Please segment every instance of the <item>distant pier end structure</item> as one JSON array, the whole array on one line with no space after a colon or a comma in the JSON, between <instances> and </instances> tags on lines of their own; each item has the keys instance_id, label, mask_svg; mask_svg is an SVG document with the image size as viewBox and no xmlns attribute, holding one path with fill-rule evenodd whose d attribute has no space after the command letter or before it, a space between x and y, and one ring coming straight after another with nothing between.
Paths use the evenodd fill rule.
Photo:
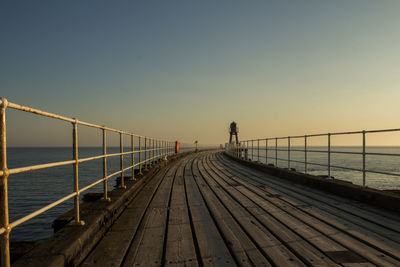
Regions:
<instances>
[{"instance_id":1,"label":"distant pier end structure","mask_svg":"<svg viewBox=\"0 0 400 267\"><path fill-rule=\"evenodd\" d=\"M239 144L238 135L239 130L238 129L237 123L233 121L230 125L230 127L229 131L230 135L229 144L232 144L233 142L232 138L234 134L236 138L236 144Z\"/></svg>"}]
</instances>

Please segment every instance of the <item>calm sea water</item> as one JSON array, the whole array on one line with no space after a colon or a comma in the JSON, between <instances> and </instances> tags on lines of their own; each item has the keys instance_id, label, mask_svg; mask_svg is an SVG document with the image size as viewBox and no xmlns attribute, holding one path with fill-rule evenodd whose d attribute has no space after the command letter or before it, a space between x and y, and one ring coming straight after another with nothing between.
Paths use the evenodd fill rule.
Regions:
<instances>
[{"instance_id":1,"label":"calm sea water","mask_svg":"<svg viewBox=\"0 0 400 267\"><path fill-rule=\"evenodd\" d=\"M12 175L9 178L9 199L10 223L51 203L71 193L73 188L73 170L71 165ZM15 228L11 233L11 240L42 240L52 235L53 231L51 225L54 219L73 207L73 200L70 200ZM71 148L8 148L8 168L13 168L66 160L70 160L72 156ZM367 169L390 172L400 174L400 157L388 156L367 156ZM102 177L102 159L83 163L79 165L79 184L80 188L90 184ZM400 177L367 173L367 186L382 189L400 189ZM354 168L362 168L362 155L332 154L331 163L335 165ZM332 175L336 178L350 181L356 184L362 184L362 173L358 172L333 168ZM102 155L102 149L95 147L84 147L79 149L79 158ZM400 155L400 147L368 147L366 152L396 153ZM315 163L326 164L327 160L327 153L308 153L308 160ZM108 173L119 171L119 157L107 158ZM317 166L308 164L308 173L319 175L327 175L326 167ZM344 151L361 152L361 147L333 147L332 151ZM304 161L304 152L291 152L291 159L300 161ZM304 164L291 162L291 166L299 171L304 171ZM100 184L85 192L102 192L102 184ZM260 147L260 161L265 162L265 147ZM287 159L287 151L278 151L278 158ZM125 155L124 160L124 167L131 164L130 155ZM115 184L115 179L113 178L108 181L109 190L112 190ZM287 167L287 161L278 160L278 167ZM107 153L119 153L119 148L108 148ZM311 147L308 149L324 151L322 147ZM274 151L270 150L267 156L275 157ZM275 158L269 158L267 163L275 163ZM253 160L257 160L257 152L255 148ZM134 160L138 163L138 154ZM183 151L192 149L186 147ZM285 149L283 146L278 149ZM126 147L125 151L130 150Z\"/></svg>"}]
</instances>

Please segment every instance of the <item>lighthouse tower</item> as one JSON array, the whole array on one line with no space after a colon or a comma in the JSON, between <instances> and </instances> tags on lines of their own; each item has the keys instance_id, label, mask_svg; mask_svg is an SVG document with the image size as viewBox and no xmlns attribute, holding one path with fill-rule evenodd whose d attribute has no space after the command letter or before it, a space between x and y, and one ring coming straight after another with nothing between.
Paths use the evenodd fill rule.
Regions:
<instances>
[{"instance_id":1,"label":"lighthouse tower","mask_svg":"<svg viewBox=\"0 0 400 267\"><path fill-rule=\"evenodd\" d=\"M233 136L234 134L236 138L236 144L239 144L238 135L238 131L239 133L238 128L236 122L233 121L230 125L230 127L229 131L230 135L229 144L232 144L233 142L232 138Z\"/></svg>"}]
</instances>

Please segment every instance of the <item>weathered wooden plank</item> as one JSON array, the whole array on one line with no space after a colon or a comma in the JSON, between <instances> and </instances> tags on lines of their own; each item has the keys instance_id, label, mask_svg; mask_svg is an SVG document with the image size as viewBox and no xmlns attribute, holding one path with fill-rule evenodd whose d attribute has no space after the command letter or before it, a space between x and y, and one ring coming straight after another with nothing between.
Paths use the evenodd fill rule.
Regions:
<instances>
[{"instance_id":1,"label":"weathered wooden plank","mask_svg":"<svg viewBox=\"0 0 400 267\"><path fill-rule=\"evenodd\" d=\"M223 172L215 168L211 162L207 159L208 168L216 173L225 181L230 183L234 182L238 184L235 188L254 202L275 218L297 233L320 250L329 257L332 256L332 260L339 264L343 264L342 259L337 258L333 252L342 252L348 250L339 243L332 240L325 235L323 231L317 231L292 214L297 212L293 207L282 205L275 205L274 200L280 201L273 197L271 201L269 198L264 196L265 195L263 191L253 185L249 184L244 181L239 179L234 176L228 176ZM359 256L353 253L352 258L353 261L357 260L365 265L366 260ZM351 253L349 250L347 254Z\"/></svg>"},{"instance_id":2,"label":"weathered wooden plank","mask_svg":"<svg viewBox=\"0 0 400 267\"><path fill-rule=\"evenodd\" d=\"M146 212L143 220L134 239L132 244L127 253L123 265L126 266L160 266L163 262L164 240L167 221L168 207L172 186L177 168L174 168L174 173L170 173L164 177L149 206ZM179 164L184 164L187 158L185 158L180 160Z\"/></svg>"},{"instance_id":3,"label":"weathered wooden plank","mask_svg":"<svg viewBox=\"0 0 400 267\"><path fill-rule=\"evenodd\" d=\"M256 206L249 203L243 196L237 195L233 196L229 194L226 186L215 182L214 177L212 177L207 173L202 165L199 165L199 169L201 174L207 183L213 190L220 200L234 215L237 219L247 230L260 245L274 262L276 265L303 265L302 261L319 263L324 263L327 261L321 261L321 258L316 257L313 250L307 245L305 241L300 238L283 227L277 221L273 226L268 222L258 214L256 216L249 211L246 207L256 208ZM320 256L324 258L323 255L318 255Z\"/></svg>"},{"instance_id":4,"label":"weathered wooden plank","mask_svg":"<svg viewBox=\"0 0 400 267\"><path fill-rule=\"evenodd\" d=\"M277 191L270 191L274 188L286 194L279 197L286 202L294 206L301 206L307 212L315 212L311 215L323 220L327 223L332 225L354 237L370 244L375 247L379 247L393 255L397 255L400 250L400 244L394 241L396 238L396 233L388 233L386 228L379 225L375 225L370 223L357 223L348 220L348 216L342 212L331 208L331 206L325 207L323 203L312 201L310 202L308 198L303 194L299 194L287 186L280 184L275 184L268 179L264 179L255 175L251 176L246 175L245 180L249 181L252 179L259 182L259 184L255 186L263 185L267 185L268 187L269 194L277 193ZM287 198L286 196L290 196L291 198ZM233 166L237 167L237 165L231 165Z\"/></svg>"},{"instance_id":5,"label":"weathered wooden plank","mask_svg":"<svg viewBox=\"0 0 400 267\"><path fill-rule=\"evenodd\" d=\"M310 190L310 188L299 184L295 184L297 185L292 190L305 196L316 203L323 203L330 206L335 209L336 209L347 217L351 216L353 218L359 222L365 224L369 224L369 223L382 226L382 228L386 228L395 232L398 234L400 233L400 224L397 222L400 220L400 216L395 216L393 213L387 212L385 216L377 216L378 212L376 208L371 211L364 208L368 205L364 205L360 208L352 204L357 202L353 200L348 200L344 198L325 192L321 192L317 190ZM255 170L250 169L255 175L257 172L260 176L260 173L266 179L272 180L271 179L270 175L263 174ZM278 180L271 178L276 182L285 185L290 185L287 181L282 180ZM243 166L236 166L241 168L245 166ZM225 160L230 160L225 158Z\"/></svg>"},{"instance_id":6,"label":"weathered wooden plank","mask_svg":"<svg viewBox=\"0 0 400 267\"><path fill-rule=\"evenodd\" d=\"M377 264L384 265L399 264L398 261L381 253L370 247L358 241L358 240L345 235L340 230L339 232L328 225L321 223L321 220L316 220L322 215L318 214L314 214L315 217L310 216L306 216L305 214L298 213L298 209L299 210L303 209L302 205L296 205L296 202L292 202L292 209L289 209L290 212L295 213L297 212L297 216L317 229L323 232L327 235L358 253L364 256L373 262ZM246 178L242 177L242 179L248 180L250 171L246 171ZM280 198L270 199L279 204ZM371 246L384 246L375 242L374 242ZM262 191L269 191L268 194L273 194L269 188ZM265 179L259 181L265 184ZM385 247L393 253L394 251L387 247ZM286 206L289 203L291 202L286 202ZM264 194L260 194L260 196L264 196ZM291 190L288 189L286 192Z\"/></svg>"},{"instance_id":7,"label":"weathered wooden plank","mask_svg":"<svg viewBox=\"0 0 400 267\"><path fill-rule=\"evenodd\" d=\"M240 266L246 266L250 265L257 266L271 266L270 262L263 255L243 230L209 188L201 177L197 167L197 160L195 160L193 170L194 174L194 178L209 210L229 246L231 252Z\"/></svg>"},{"instance_id":8,"label":"weathered wooden plank","mask_svg":"<svg viewBox=\"0 0 400 267\"><path fill-rule=\"evenodd\" d=\"M141 219L152 197L163 178L172 169L171 166L161 173L158 174L146 183L142 189L138 193L138 194L128 206L111 228L96 247L89 255L81 265L84 266L120 266L138 227Z\"/></svg>"},{"instance_id":9,"label":"weathered wooden plank","mask_svg":"<svg viewBox=\"0 0 400 267\"><path fill-rule=\"evenodd\" d=\"M193 226L196 239L195 240L199 250L201 258L201 263L205 266L235 266L237 265L234 259L231 255L225 243L211 217L196 185L191 170L191 166L187 165L185 168L185 173L184 178L187 197L191 220Z\"/></svg>"},{"instance_id":10,"label":"weathered wooden plank","mask_svg":"<svg viewBox=\"0 0 400 267\"><path fill-rule=\"evenodd\" d=\"M183 178L184 172L184 166L180 165L177 171L173 187L170 206L167 236L165 263L166 265L183 266L198 266L197 258L192 234L191 230L187 204L186 201L186 195Z\"/></svg>"}]
</instances>

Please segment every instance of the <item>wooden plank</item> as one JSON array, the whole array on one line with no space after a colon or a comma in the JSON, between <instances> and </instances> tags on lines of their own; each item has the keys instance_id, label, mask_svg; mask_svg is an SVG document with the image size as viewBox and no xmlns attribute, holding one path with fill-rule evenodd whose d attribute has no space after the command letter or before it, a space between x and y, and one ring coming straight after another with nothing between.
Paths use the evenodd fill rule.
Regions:
<instances>
[{"instance_id":1,"label":"wooden plank","mask_svg":"<svg viewBox=\"0 0 400 267\"><path fill-rule=\"evenodd\" d=\"M213 179L218 179L217 178L207 173L201 164L199 168L201 174L207 183L224 204L244 226L249 228L249 231L257 229L262 230L262 232L257 233L256 237L262 240L269 240L274 243L267 245L263 245L266 247L276 247L280 248L280 253L270 253L270 257L274 260L276 265L291 264L302 264L301 260L309 264L329 264L334 266L335 264L293 232L277 221L269 217L259 209L256 217L249 208L257 209L256 205L251 203L247 198L230 190L229 186L223 183L218 183ZM251 226L257 224L257 228Z\"/></svg>"},{"instance_id":2,"label":"wooden plank","mask_svg":"<svg viewBox=\"0 0 400 267\"><path fill-rule=\"evenodd\" d=\"M186 195L183 178L184 172L184 166L180 165L177 171L173 187L170 205L166 247L165 265L184 266L198 266L197 258L193 239L191 229L186 200Z\"/></svg>"},{"instance_id":3,"label":"wooden plank","mask_svg":"<svg viewBox=\"0 0 400 267\"><path fill-rule=\"evenodd\" d=\"M191 170L191 166L187 165L185 168L185 174L184 179L190 216L194 231L196 240L195 240L199 250L201 258L201 262L203 266L235 266L237 265L234 259L231 255L225 243L211 217L196 185Z\"/></svg>"},{"instance_id":4,"label":"wooden plank","mask_svg":"<svg viewBox=\"0 0 400 267\"><path fill-rule=\"evenodd\" d=\"M230 251L240 265L267 266L271 266L268 260L267 260L243 230L209 188L201 177L197 167L197 160L195 160L193 170L194 174L194 178L199 189L211 214L214 219L224 238L229 245Z\"/></svg>"},{"instance_id":5,"label":"wooden plank","mask_svg":"<svg viewBox=\"0 0 400 267\"><path fill-rule=\"evenodd\" d=\"M325 235L323 231L319 231L305 223L292 214L293 208L286 205L275 205L274 200L280 201L279 199L266 197L263 191L256 187L232 176L228 176L223 172L215 168L215 166L207 159L208 167L215 172L226 182L230 181L239 184L235 188L254 202L272 216L300 235L305 239L316 247L338 264L345 264L337 257L332 257L336 254L332 252L342 252L348 249L344 247L339 243L332 240ZM352 260L358 259L357 260L365 265L366 260L358 255L352 255ZM347 256L352 252L347 251Z\"/></svg>"},{"instance_id":6,"label":"wooden plank","mask_svg":"<svg viewBox=\"0 0 400 267\"><path fill-rule=\"evenodd\" d=\"M322 216L319 214L314 214L315 217L302 215L299 213L296 215L301 217L303 221L313 225L313 226L336 240L346 246L369 259L377 264L383 265L392 264L399 264L398 261L390 257L386 256L372 248L360 242L356 239L353 239L345 235L341 232L338 233L335 229L325 224L321 224L321 220L314 219ZM292 203L292 209L290 209L290 212L295 213L303 209L301 205L295 205L298 203ZM277 198L270 200L279 205L279 202L282 201L280 196L281 199ZM246 172L246 180L248 180L249 176L248 172ZM255 190L259 190L259 188L255 186L253 189ZM287 203L282 203L282 205L286 205L290 202L285 202ZM264 196L266 194L261 193L260 196ZM375 242L374 246L379 245ZM392 255L398 255L398 251L397 253ZM268 189L264 189L265 190L271 191ZM264 180L259 182L265 182ZM273 192L269 192L270 195ZM386 248L389 250L391 248ZM392 253L396 251L392 251Z\"/></svg>"},{"instance_id":7,"label":"wooden plank","mask_svg":"<svg viewBox=\"0 0 400 267\"><path fill-rule=\"evenodd\" d=\"M306 195L298 193L292 188L293 186L288 187L287 185L281 184L276 184L268 179L264 179L259 176L253 175L255 176L246 176L245 180L252 179L259 182L258 187L260 184L268 186L270 192L272 187L282 192L291 197L291 199L285 198L286 202L296 205L296 203L292 203L292 199L294 196L295 202L299 202L304 206L314 210L320 214L324 214L326 218L333 222L341 222L337 225L345 226L340 228L350 234L375 246L374 241L378 241L381 246L390 248L392 247L398 250L400 249L400 245L398 241L398 234L394 233L382 226L373 224L370 222L360 221L359 217L354 219L357 221L352 220L350 217L354 218L352 216L337 210L333 208L329 205L325 205L324 202L318 202L309 199Z\"/></svg>"},{"instance_id":8,"label":"wooden plank","mask_svg":"<svg viewBox=\"0 0 400 267\"><path fill-rule=\"evenodd\" d=\"M145 183L144 187L138 192L138 194L128 206L111 228L96 247L89 255L81 265L84 266L120 266L138 227L141 219L152 197L163 178L174 166L169 166L164 172L160 173Z\"/></svg>"},{"instance_id":9,"label":"wooden plank","mask_svg":"<svg viewBox=\"0 0 400 267\"><path fill-rule=\"evenodd\" d=\"M346 212L342 210L337 208L334 203L329 203L329 201L325 201L320 199L316 200L312 198L313 192L318 190L308 188L308 191L300 191L297 189L297 185L291 184L286 183L285 181L281 181L281 179L272 179L266 175L263 176L259 173L255 173L250 168L249 172L253 174L251 179L255 179L265 185L266 183L269 187L280 188L277 190L284 192L289 196L295 197L296 199L300 199L308 205L311 205L327 212L341 218L356 226L363 228L379 235L386 239L391 240L397 243L400 243L400 232L391 229L398 228L400 224L392 222L390 229L382 224L376 224L370 221ZM238 168L243 171L242 166L235 166L235 168ZM380 218L380 216L375 215L376 218Z\"/></svg>"},{"instance_id":10,"label":"wooden plank","mask_svg":"<svg viewBox=\"0 0 400 267\"><path fill-rule=\"evenodd\" d=\"M356 202L345 199L326 192L321 192L317 190L310 190L310 188L304 185L296 184L295 190L299 193L304 195L318 203L322 202L334 208L346 213L346 216L358 217L363 220L364 223L368 223L370 222L373 224L380 225L390 230L400 233L400 223L399 225L400 216L396 216L395 218L389 213L385 216L377 216L377 213L352 205L351 203ZM289 183L281 179L279 180L274 179L274 181L284 184L288 185ZM268 179L268 174L258 172ZM251 170L255 173L257 173L257 170Z\"/></svg>"},{"instance_id":11,"label":"wooden plank","mask_svg":"<svg viewBox=\"0 0 400 267\"><path fill-rule=\"evenodd\" d=\"M146 212L131 246L127 252L123 266L158 266L162 265L163 257L165 232L167 221L168 207L173 181L175 176L176 168L174 168L174 173L170 173L164 177L159 187ZM180 160L179 164L182 164L189 159L185 158Z\"/></svg>"}]
</instances>

